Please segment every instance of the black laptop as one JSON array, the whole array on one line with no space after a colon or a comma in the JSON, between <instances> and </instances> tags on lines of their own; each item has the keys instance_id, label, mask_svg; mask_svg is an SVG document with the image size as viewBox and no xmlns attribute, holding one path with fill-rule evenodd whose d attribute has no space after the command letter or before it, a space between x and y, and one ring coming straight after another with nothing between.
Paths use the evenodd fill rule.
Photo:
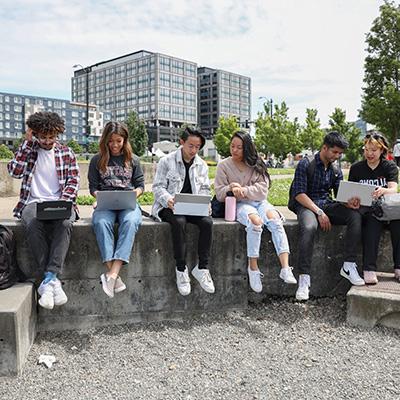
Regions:
<instances>
[{"instance_id":1,"label":"black laptop","mask_svg":"<svg viewBox=\"0 0 400 400\"><path fill-rule=\"evenodd\" d=\"M72 201L60 200L56 200L52 201L47 201L37 202L36 215L37 220L58 220L69 219L71 215L72 205Z\"/></svg>"}]
</instances>

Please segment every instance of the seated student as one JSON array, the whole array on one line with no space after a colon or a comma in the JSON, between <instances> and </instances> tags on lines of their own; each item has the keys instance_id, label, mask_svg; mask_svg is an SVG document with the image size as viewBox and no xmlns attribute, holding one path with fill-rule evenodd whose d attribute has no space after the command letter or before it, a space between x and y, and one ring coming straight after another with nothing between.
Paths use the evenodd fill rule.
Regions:
<instances>
[{"instance_id":1,"label":"seated student","mask_svg":"<svg viewBox=\"0 0 400 400\"><path fill-rule=\"evenodd\" d=\"M343 173L339 170L336 174L332 165L348 147L348 143L343 136L333 130L325 136L322 146L319 152L315 154L312 162L306 157L301 160L296 169L293 184L293 192L296 202L295 210L297 215L299 230L299 249L298 256L299 284L296 294L296 300L308 300L309 296L311 262L312 258L315 234L319 225L322 231L329 231L332 225L347 225L347 230L345 244L345 258L340 274L354 285L364 285L364 280L359 276L356 263L357 255L357 247L361 241L361 215L350 202L345 205L332 200L331 191L338 192L339 181L343 179ZM312 176L312 181L308 183L308 169L311 162L316 163Z\"/></svg>"},{"instance_id":2,"label":"seated student","mask_svg":"<svg viewBox=\"0 0 400 400\"><path fill-rule=\"evenodd\" d=\"M120 190L131 189L135 191L138 198L144 191L144 178L138 157L133 154L129 140L127 126L117 122L108 122L105 126L100 140L99 151L90 161L88 176L90 193L96 198L98 191L109 190ZM135 209L117 210L97 210L95 202L92 223L103 262L106 267L106 272L101 275L102 288L109 297L113 298L114 294L125 290L126 286L119 276L122 265L128 264L136 233L142 221L141 208L137 205ZM115 243L114 230L114 223L118 221L118 238Z\"/></svg>"},{"instance_id":3,"label":"seated student","mask_svg":"<svg viewBox=\"0 0 400 400\"><path fill-rule=\"evenodd\" d=\"M73 222L77 216L75 206L72 211L70 218L65 220L37 220L36 215L36 202L61 199L71 201L75 204L79 182L79 170L74 153L70 148L61 144L57 140L57 135L64 133L64 122L56 113L48 112L37 112L29 117L27 121L27 129L24 140L19 147L14 157L8 164L8 171L12 177L22 179L20 199L14 210L14 215L22 220L28 242L35 260L39 268L45 271L44 279L38 289L40 297L39 304L44 308L53 309L54 305L64 305L67 301L67 297L57 276L61 273L69 246Z\"/></svg>"},{"instance_id":4,"label":"seated student","mask_svg":"<svg viewBox=\"0 0 400 400\"><path fill-rule=\"evenodd\" d=\"M373 193L373 198L378 198L383 195L397 193L398 179L398 169L394 161L390 161L385 159L388 149L388 144L386 138L378 132L374 132L365 136L364 143L364 154L365 160L356 163L351 166L349 173L349 181L375 185L377 187ZM380 239L382 231L385 226L389 228L391 235L395 276L400 281L400 220L394 220L386 222L377 220L373 215L371 208L362 207L363 222L362 227L363 261L363 273L365 284L376 284L378 281L376 274L377 264L376 266ZM359 207L359 199L355 201L355 205Z\"/></svg>"},{"instance_id":5,"label":"seated student","mask_svg":"<svg viewBox=\"0 0 400 400\"><path fill-rule=\"evenodd\" d=\"M231 191L237 200L236 220L246 227L247 255L249 259L248 270L250 287L257 293L262 292L262 284L261 280L263 276L258 267L259 252L264 224L272 235L272 239L282 267L279 276L285 283L296 284L296 280L289 265L289 245L283 225L283 216L266 200L270 183L270 179L266 165L259 156L250 135L245 132L238 131L231 137L230 148L231 156L219 162L214 183L216 196L219 201L225 201L227 192Z\"/></svg>"},{"instance_id":6,"label":"seated student","mask_svg":"<svg viewBox=\"0 0 400 400\"><path fill-rule=\"evenodd\" d=\"M174 255L176 266L176 280L179 293L184 296L190 294L191 288L188 268L186 264L186 223L196 224L199 228L198 251L199 262L191 271L192 275L199 281L201 287L208 293L214 293L215 289L209 270L209 261L212 238L212 218L208 216L187 216L174 214L174 197L176 193L186 193L210 195L210 188L207 164L196 154L205 145L205 139L201 132L186 127L180 138L181 146L175 151L160 159L153 184L154 202L151 214L158 220L168 222L171 226Z\"/></svg>"}]
</instances>

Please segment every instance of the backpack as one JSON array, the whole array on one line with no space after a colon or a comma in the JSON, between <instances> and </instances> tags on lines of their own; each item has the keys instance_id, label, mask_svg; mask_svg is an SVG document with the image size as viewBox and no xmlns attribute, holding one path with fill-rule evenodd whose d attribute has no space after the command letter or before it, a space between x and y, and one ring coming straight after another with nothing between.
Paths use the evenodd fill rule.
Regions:
<instances>
[{"instance_id":1,"label":"backpack","mask_svg":"<svg viewBox=\"0 0 400 400\"><path fill-rule=\"evenodd\" d=\"M8 228L0 224L0 290L10 287L16 283L17 279L17 273L16 250L14 236L12 231Z\"/></svg>"},{"instance_id":2,"label":"backpack","mask_svg":"<svg viewBox=\"0 0 400 400\"><path fill-rule=\"evenodd\" d=\"M311 189L311 185L313 180L315 170L316 162L314 157L309 163L306 170L307 174L307 193L309 193ZM293 212L296 213L296 206L298 203L295 199L295 197L293 193L293 188L294 178L290 186L289 193L288 209ZM333 169L334 177L333 184L335 183L338 177L340 171L336 164L331 164L331 168Z\"/></svg>"}]
</instances>

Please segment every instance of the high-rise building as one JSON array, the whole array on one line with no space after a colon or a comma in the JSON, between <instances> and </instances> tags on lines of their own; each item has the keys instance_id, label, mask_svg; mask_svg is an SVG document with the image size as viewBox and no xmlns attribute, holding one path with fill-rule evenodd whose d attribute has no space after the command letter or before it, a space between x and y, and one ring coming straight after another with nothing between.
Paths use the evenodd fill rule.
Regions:
<instances>
[{"instance_id":1,"label":"high-rise building","mask_svg":"<svg viewBox=\"0 0 400 400\"><path fill-rule=\"evenodd\" d=\"M249 128L248 124L251 118L251 78L226 71L204 67L198 69L198 124L202 131L206 133L208 137L212 137L218 126L218 121L221 116L236 116L240 126L244 128Z\"/></svg>"},{"instance_id":2,"label":"high-rise building","mask_svg":"<svg viewBox=\"0 0 400 400\"><path fill-rule=\"evenodd\" d=\"M25 133L25 122L30 115L39 111L48 111L55 112L61 116L65 121L65 133L59 137L62 141L66 142L72 139L76 140L79 144L85 144L87 141L84 130L86 118L86 104L74 103L64 99L60 99L9 93L0 92L0 144L5 144L10 146ZM89 124L91 128L91 134L88 139L89 142L94 141L98 141L104 122L110 120L110 115L99 111L94 105L89 105Z\"/></svg>"},{"instance_id":3,"label":"high-rise building","mask_svg":"<svg viewBox=\"0 0 400 400\"><path fill-rule=\"evenodd\" d=\"M197 67L196 63L157 53L143 50L98 63L75 71L72 81L72 100L86 103L86 84L88 83L89 102L95 104L101 109L111 112L112 120L125 121L130 111L135 110L140 118L146 121L151 142L163 139L176 140L177 129L184 124L197 125Z\"/></svg>"}]
</instances>

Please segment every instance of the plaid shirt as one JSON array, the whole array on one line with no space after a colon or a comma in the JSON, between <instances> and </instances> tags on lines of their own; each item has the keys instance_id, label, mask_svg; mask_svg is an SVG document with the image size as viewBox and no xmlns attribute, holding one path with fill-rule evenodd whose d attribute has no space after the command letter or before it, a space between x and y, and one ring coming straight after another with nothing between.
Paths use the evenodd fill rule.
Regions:
<instances>
[{"instance_id":1,"label":"plaid shirt","mask_svg":"<svg viewBox=\"0 0 400 400\"><path fill-rule=\"evenodd\" d=\"M308 185L307 171L310 161L307 157L303 158L297 165L293 182L293 193L295 197L299 194L303 193L307 194L318 207L323 208L328 203L333 202L331 195L332 188L335 194L338 191L339 181L343 179L343 175L341 169L336 179L335 177L334 170L330 164L326 170L322 161L321 160L318 152L315 156L315 169L311 185ZM310 186L310 192L308 189Z\"/></svg>"},{"instance_id":2,"label":"plaid shirt","mask_svg":"<svg viewBox=\"0 0 400 400\"><path fill-rule=\"evenodd\" d=\"M29 199L33 174L35 170L35 166L38 156L37 148L40 145L36 142L24 140L18 149L13 159L8 164L8 171L11 176L18 179L22 179L20 194L20 199L13 211L16 218L21 218L22 210L27 204ZM78 190L80 178L79 175L79 169L75 155L72 150L68 147L56 142L54 148L55 161L58 179L60 185L61 195L60 199L72 201L77 212L75 201Z\"/></svg>"}]
</instances>

